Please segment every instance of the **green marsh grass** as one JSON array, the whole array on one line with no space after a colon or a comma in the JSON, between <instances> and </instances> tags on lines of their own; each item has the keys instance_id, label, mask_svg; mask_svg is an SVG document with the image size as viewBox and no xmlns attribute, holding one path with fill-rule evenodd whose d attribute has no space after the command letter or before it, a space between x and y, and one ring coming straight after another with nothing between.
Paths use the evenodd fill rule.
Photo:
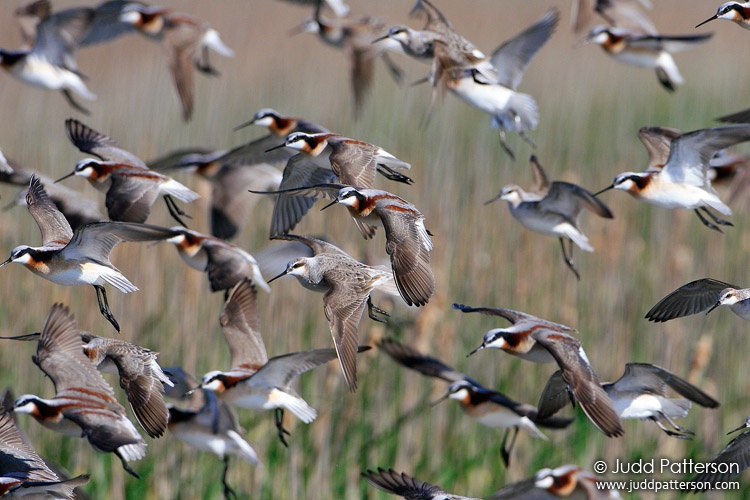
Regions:
<instances>
[{"instance_id":1,"label":"green marsh grass","mask_svg":"<svg viewBox=\"0 0 750 500\"><path fill-rule=\"evenodd\" d=\"M359 329L362 344L391 334L518 400L534 404L552 369L486 350L468 359L466 355L498 321L451 310L451 302L519 309L575 327L601 379L614 380L628 361L652 362L688 377L723 403L719 411L695 407L681 424L696 431L694 441L671 440L651 423L626 421L624 438L609 441L579 413L568 431L549 431L550 443L520 434L508 469L498 454L503 433L472 422L451 401L429 406L446 388L444 384L401 369L375 349L359 357L359 392L349 394L335 362L301 377L298 390L320 413L311 426L289 418L290 449L278 444L271 414L238 413L264 465L258 468L233 460L228 479L241 498L387 498L358 477L364 468L391 467L463 495L484 496L543 467L574 463L590 468L595 460L658 458L709 460L729 441L725 434L748 415L747 324L724 309L656 326L642 317L661 296L694 278L709 277L748 285L748 214L737 210L723 236L703 227L693 214L653 208L616 191L602 196L616 215L612 222L585 215L583 225L597 252L576 254L581 282L563 265L557 241L522 229L501 203L483 206L504 184L531 185L528 157L533 151L552 178L576 182L596 192L621 171L643 169L646 154L635 133L643 125L662 125L688 130L715 125L714 117L750 106L749 70L740 55L749 34L723 21L707 25L717 33L709 43L675 57L687 83L672 96L660 88L652 71L618 65L593 46L572 48L578 38L569 32L569 2L472 0L439 3L456 28L487 52L537 19L551 5L563 12L558 31L529 67L520 89L537 97L542 115L533 150L516 136L509 139L518 159L512 161L503 153L485 115L448 95L436 107L428 126L422 127L429 89L395 85L380 65L361 121L352 120L345 55L309 36L287 37L288 30L310 13L306 8L271 0L162 2L208 20L237 53L234 59L213 58L222 78L196 77L196 107L193 122L182 123L161 47L136 36L79 52L79 64L98 100L89 104L93 115L79 118L145 159L185 146L229 147L261 135L257 130L231 131L263 106L307 118L338 132L375 143L413 164L414 186L379 184L417 204L435 237L432 262L439 285L431 302L420 310L387 304L399 326L393 332L364 319ZM180 364L196 375L229 365L228 353L218 330L221 294L210 295L204 275L186 267L170 245L126 245L116 248L112 261L142 290L133 294L109 293L112 309L122 326L122 337L161 352L162 366ZM21 422L40 454L64 464L73 474L90 473L93 479L84 489L94 498L192 499L221 497L221 461L168 437L149 441L149 457L132 465L143 476L139 482L125 474L116 458L96 453L85 441L62 437L22 417ZM56 178L69 171L82 156L65 138L63 119L76 115L58 94L28 88L3 74L0 80L0 145L7 156ZM103 336L115 334L96 309L93 289L62 287L35 277L17 265L2 269L1 334L16 335L39 330L53 301L69 303L81 326ZM269 355L332 345L320 298L288 279L273 283L271 295L259 292L261 323ZM363 242L342 209L319 214L314 208L295 232L327 235L357 258L385 260L383 235ZM12 386L15 392L52 396L53 388L31 361L34 343L0 344L0 384ZM688 33L716 7L710 2L663 0L651 13L665 33ZM17 244L39 242L38 230L23 207L1 212L0 246L7 254ZM271 202L263 199L237 243L252 252L266 245ZM406 23L411 2L352 2L354 11L386 16L392 23ZM0 45L13 48L18 42L10 5L4 6ZM206 197L186 208L194 216L190 227L207 232ZM428 67L400 57L408 83L424 75ZM210 190L203 181L181 174L179 179L208 197ZM93 199L99 195L78 178L64 181ZM158 204L150 223L173 225ZM4 186L3 203L16 193ZM746 485L733 499L749 495ZM77 2L55 2L57 9Z\"/></svg>"}]
</instances>

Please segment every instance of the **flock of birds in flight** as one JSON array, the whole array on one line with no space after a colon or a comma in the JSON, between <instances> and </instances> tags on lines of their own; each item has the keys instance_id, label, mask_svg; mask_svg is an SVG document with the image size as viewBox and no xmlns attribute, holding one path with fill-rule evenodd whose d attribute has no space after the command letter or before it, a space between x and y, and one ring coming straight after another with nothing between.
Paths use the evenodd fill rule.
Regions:
<instances>
[{"instance_id":1,"label":"flock of birds in flight","mask_svg":"<svg viewBox=\"0 0 750 500\"><path fill-rule=\"evenodd\" d=\"M318 413L292 387L297 376L337 358L350 392L357 390L357 355L371 348L358 342L358 328L366 309L373 320L387 323L389 314L372 302L371 293L377 289L416 307L427 305L437 286L430 262L433 245L425 215L406 199L375 187L378 173L390 181L411 185L410 164L376 145L334 133L317 124L263 108L246 124L268 128L268 136L226 151L185 152L148 164L107 135L73 118L64 124L72 145L90 157L80 160L70 173L55 181L0 157L0 180L25 188L18 200L27 206L42 235L42 246L18 245L3 264L20 263L35 274L62 286L93 285L101 313L119 333L120 327L108 305L107 286L128 294L138 289L110 261L110 253L119 242L171 242L187 265L206 273L211 291L224 291L225 301L219 324L232 356L229 371L212 370L197 380L178 367L161 368L153 351L116 338L99 337L81 329L66 305L54 303L39 333L5 338L39 342L33 361L53 382L56 392L52 399L26 394L6 402L0 416L0 495L69 499L88 476L63 479L38 455L15 423L15 415L26 413L48 428L87 440L99 452L116 454L127 473L139 477L129 463L144 458L148 445L99 371L116 374L137 422L152 439L167 432L193 446L219 455L224 461L224 495L235 495L225 478L230 454L257 465L262 461L242 435L234 409L273 410L279 440L286 446L285 410L309 425ZM689 440L693 432L676 424L693 404L716 409L720 402L679 376L649 363L628 363L622 376L613 383L600 382L573 328L515 310L454 304L455 310L501 318L511 325L489 329L474 352L493 347L535 363L556 363L558 368L542 391L538 406L517 402L436 359L388 337L377 347L400 365L449 383L444 399L455 399L469 417L488 427L507 429L500 453L507 466L519 429L539 439L549 439L540 429L562 430L573 420L554 415L570 403L581 409L593 426L611 439L624 435L621 419L651 420L669 436ZM368 17L354 18L341 0L313 1L315 14L297 29L317 34L325 43L346 50L351 59L354 114L361 114L377 58L383 60L396 80L404 75L391 56L400 52L431 66L425 81L431 88L430 108L447 91L488 114L506 153L513 156L505 134L516 133L527 143L540 118L535 98L517 91L527 65L555 31L560 15L554 8L487 56L462 35L430 0L418 0L411 12L425 22L420 30ZM614 215L598 195L610 189L622 190L643 201L666 208L693 210L706 227L720 232L732 211L711 186L711 179L727 161L727 148L750 139L750 111L723 117L733 124L687 132L661 127L643 127L638 134L650 157L646 171L618 173L611 185L595 193L569 182L550 181L536 156L530 158L534 187L504 186L493 200L506 200L513 217L529 230L559 238L565 263L580 280L572 249L594 250L578 223L584 209L609 220ZM77 111L87 112L75 98L93 99L75 62L76 50L135 32L165 44L184 119L189 121L194 106L193 73L218 74L208 60L210 50L230 58L233 54L207 22L169 9L118 0L53 13L48 0L38 0L16 10L26 48L14 51L0 49L0 65L13 76L29 84L61 92ZM596 12L609 24L592 29L582 42L596 44L620 62L654 69L661 84L671 92L684 82L671 54L707 41L711 34L668 36L659 34L639 0L580 1L575 4L574 31L584 30ZM293 275L303 287L320 293L335 347L268 356L258 324L257 288L269 293L271 281ZM346 207L363 239L371 239L382 226L391 267L366 265L326 240L290 233L320 198ZM709 278L681 286L654 306L645 317L658 322L713 310L721 304L750 321L750 290ZM553 498L581 495L587 498L620 498L617 491L596 488L605 479L572 464L538 471L532 478L506 486L489 498ZM254 256L229 241L241 231L259 195L274 196L270 238L280 242L269 253ZM181 205L198 199L198 194L166 174L170 169L197 173L212 184L210 235L188 229ZM412 499L463 498L394 470L380 468L361 473L374 487ZM743 432L712 460L717 463L739 463L742 471L749 466L750 431ZM60 180L79 175L104 194L107 216ZM750 3L727 2L707 21L726 18L750 30ZM178 225L170 229L145 223L160 197ZM714 484L733 477L725 474L702 474L692 480ZM269 272L280 258L286 266ZM164 403L164 396L180 401L178 405ZM668 397L668 387L681 397Z\"/></svg>"}]
</instances>

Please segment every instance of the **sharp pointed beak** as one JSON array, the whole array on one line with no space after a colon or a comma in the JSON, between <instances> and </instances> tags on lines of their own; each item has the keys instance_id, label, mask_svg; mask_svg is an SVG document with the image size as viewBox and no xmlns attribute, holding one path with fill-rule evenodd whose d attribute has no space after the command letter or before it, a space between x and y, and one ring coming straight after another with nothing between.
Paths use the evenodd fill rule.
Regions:
<instances>
[{"instance_id":1,"label":"sharp pointed beak","mask_svg":"<svg viewBox=\"0 0 750 500\"><path fill-rule=\"evenodd\" d=\"M286 146L286 143L283 143L265 150L266 153L275 150L280 149Z\"/></svg>"},{"instance_id":2,"label":"sharp pointed beak","mask_svg":"<svg viewBox=\"0 0 750 500\"><path fill-rule=\"evenodd\" d=\"M472 350L468 355L467 353L467 357L469 357L471 356L480 350L484 349L485 347L484 341L483 343L476 348Z\"/></svg>"},{"instance_id":3,"label":"sharp pointed beak","mask_svg":"<svg viewBox=\"0 0 750 500\"><path fill-rule=\"evenodd\" d=\"M375 44L379 42L388 38L389 38L389 35L387 33L386 35L379 37L371 41L371 44Z\"/></svg>"},{"instance_id":4,"label":"sharp pointed beak","mask_svg":"<svg viewBox=\"0 0 750 500\"><path fill-rule=\"evenodd\" d=\"M614 188L614 184L610 184L612 185L608 186L593 194L595 197L602 193L603 193Z\"/></svg>"},{"instance_id":5,"label":"sharp pointed beak","mask_svg":"<svg viewBox=\"0 0 750 500\"><path fill-rule=\"evenodd\" d=\"M7 260L1 263L0 264L0 268L11 262L12 262L12 258L10 256Z\"/></svg>"},{"instance_id":6,"label":"sharp pointed beak","mask_svg":"<svg viewBox=\"0 0 750 500\"><path fill-rule=\"evenodd\" d=\"M430 406L434 407L435 406L445 400L449 398L450 394L451 393L447 393L438 399L430 403Z\"/></svg>"},{"instance_id":7,"label":"sharp pointed beak","mask_svg":"<svg viewBox=\"0 0 750 500\"><path fill-rule=\"evenodd\" d=\"M716 308L722 304L718 301L716 303L707 310L705 314L707 315Z\"/></svg>"},{"instance_id":8,"label":"sharp pointed beak","mask_svg":"<svg viewBox=\"0 0 750 500\"><path fill-rule=\"evenodd\" d=\"M338 199L336 198L331 202L326 205L319 210L322 211L338 203Z\"/></svg>"},{"instance_id":9,"label":"sharp pointed beak","mask_svg":"<svg viewBox=\"0 0 750 500\"><path fill-rule=\"evenodd\" d=\"M251 125L254 125L255 121L255 119L252 119L239 125L233 128L233 131L237 131L247 127Z\"/></svg>"},{"instance_id":10,"label":"sharp pointed beak","mask_svg":"<svg viewBox=\"0 0 750 500\"><path fill-rule=\"evenodd\" d=\"M746 423L743 423L743 424L736 428L728 432L727 435L737 432L744 429L748 427Z\"/></svg>"},{"instance_id":11,"label":"sharp pointed beak","mask_svg":"<svg viewBox=\"0 0 750 500\"><path fill-rule=\"evenodd\" d=\"M200 384L199 386L193 388L184 393L183 396L188 396L192 395L196 391L201 389L201 388Z\"/></svg>"},{"instance_id":12,"label":"sharp pointed beak","mask_svg":"<svg viewBox=\"0 0 750 500\"><path fill-rule=\"evenodd\" d=\"M275 280L284 276L287 274L288 274L288 270L286 268L283 272L267 281L266 283L269 284Z\"/></svg>"},{"instance_id":13,"label":"sharp pointed beak","mask_svg":"<svg viewBox=\"0 0 750 500\"><path fill-rule=\"evenodd\" d=\"M41 334L38 332L33 333L17 336L4 336L0 337L0 339L5 340L31 341L38 340Z\"/></svg>"},{"instance_id":14,"label":"sharp pointed beak","mask_svg":"<svg viewBox=\"0 0 750 500\"><path fill-rule=\"evenodd\" d=\"M501 198L502 194L503 193L498 193L496 196L489 200L484 203L484 205L488 205Z\"/></svg>"},{"instance_id":15,"label":"sharp pointed beak","mask_svg":"<svg viewBox=\"0 0 750 500\"><path fill-rule=\"evenodd\" d=\"M75 171L73 171L69 173L58 179L53 182L56 183L75 175Z\"/></svg>"},{"instance_id":16,"label":"sharp pointed beak","mask_svg":"<svg viewBox=\"0 0 750 500\"><path fill-rule=\"evenodd\" d=\"M709 22L718 18L718 15L715 15L711 17L700 23L695 26L695 28L697 28Z\"/></svg>"}]
</instances>

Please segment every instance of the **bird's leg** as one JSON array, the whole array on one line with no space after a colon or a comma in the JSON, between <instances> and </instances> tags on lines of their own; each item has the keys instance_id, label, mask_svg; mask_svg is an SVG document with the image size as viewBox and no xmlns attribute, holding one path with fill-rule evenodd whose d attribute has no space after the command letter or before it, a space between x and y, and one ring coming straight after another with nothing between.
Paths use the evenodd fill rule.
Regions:
<instances>
[{"instance_id":1,"label":"bird's leg","mask_svg":"<svg viewBox=\"0 0 750 500\"><path fill-rule=\"evenodd\" d=\"M236 492L228 485L227 481L227 477L229 465L229 456L224 456L223 461L224 463L222 475L222 481L224 496L226 500L229 500L236 497Z\"/></svg>"},{"instance_id":2,"label":"bird's leg","mask_svg":"<svg viewBox=\"0 0 750 500\"><path fill-rule=\"evenodd\" d=\"M285 438L285 435L291 435L287 430L283 428L283 420L284 410L280 408L276 408L274 411L275 424L278 432L278 436L281 442L284 446L288 448L288 444Z\"/></svg>"},{"instance_id":3,"label":"bird's leg","mask_svg":"<svg viewBox=\"0 0 750 500\"><path fill-rule=\"evenodd\" d=\"M692 431L688 429L682 427L676 424L670 417L665 414L661 413L660 415L676 430L682 433L687 434L693 435L696 434Z\"/></svg>"},{"instance_id":4,"label":"bird's leg","mask_svg":"<svg viewBox=\"0 0 750 500\"><path fill-rule=\"evenodd\" d=\"M164 195L164 199L169 212L172 217L182 226L187 228L187 226L184 222L179 216L184 216L190 219L193 219L191 217L178 207L174 199L169 195Z\"/></svg>"},{"instance_id":5,"label":"bird's leg","mask_svg":"<svg viewBox=\"0 0 750 500\"><path fill-rule=\"evenodd\" d=\"M219 77L220 73L210 64L209 57L209 51L208 47L203 47L201 55L202 57L196 60L194 64L195 68L199 71L210 76Z\"/></svg>"},{"instance_id":6,"label":"bird's leg","mask_svg":"<svg viewBox=\"0 0 750 500\"><path fill-rule=\"evenodd\" d=\"M382 59L392 76L395 81L400 85L403 83L403 72L390 58L386 52L380 55Z\"/></svg>"},{"instance_id":7,"label":"bird's leg","mask_svg":"<svg viewBox=\"0 0 750 500\"><path fill-rule=\"evenodd\" d=\"M732 222L724 219L719 218L719 217L710 211L709 211L707 207L701 207L700 209L704 211L714 222L720 225L731 226L733 226Z\"/></svg>"},{"instance_id":8,"label":"bird's leg","mask_svg":"<svg viewBox=\"0 0 750 500\"><path fill-rule=\"evenodd\" d=\"M509 466L510 460L510 454L513 447L518 434L518 427L513 427L512 429L508 429L506 432L502 442L501 455L505 464L506 468ZM511 440L510 445L506 447L506 443L511 432L513 432L513 437Z\"/></svg>"},{"instance_id":9,"label":"bird's leg","mask_svg":"<svg viewBox=\"0 0 750 500\"><path fill-rule=\"evenodd\" d=\"M660 422L658 419L652 418L652 419L660 429L661 429L668 435L676 438L689 440L693 438L688 434L683 433L679 432L675 432L668 429L662 424Z\"/></svg>"},{"instance_id":10,"label":"bird's leg","mask_svg":"<svg viewBox=\"0 0 750 500\"><path fill-rule=\"evenodd\" d=\"M534 149L536 149L536 145L534 141L523 131L518 131L518 135L528 144Z\"/></svg>"},{"instance_id":11,"label":"bird's leg","mask_svg":"<svg viewBox=\"0 0 750 500\"><path fill-rule=\"evenodd\" d=\"M382 315L386 317L390 317L390 314L386 311L380 308L373 304L371 297L368 296L368 302L367 300L368 310L368 316L375 321L388 324L388 320L377 316L378 314Z\"/></svg>"},{"instance_id":12,"label":"bird's leg","mask_svg":"<svg viewBox=\"0 0 750 500\"><path fill-rule=\"evenodd\" d=\"M137 479L140 479L140 476L131 468L129 466L124 458L120 455L119 451L115 451L115 453L121 461L124 470L133 476Z\"/></svg>"},{"instance_id":13,"label":"bird's leg","mask_svg":"<svg viewBox=\"0 0 750 500\"><path fill-rule=\"evenodd\" d=\"M563 238L559 238L560 243L564 260L566 264L573 272L578 280L580 280L580 276L578 271L572 259L573 250L572 246L572 240L570 241L569 248L569 255L567 251L566 253L565 242Z\"/></svg>"},{"instance_id":14,"label":"bird's leg","mask_svg":"<svg viewBox=\"0 0 750 500\"><path fill-rule=\"evenodd\" d=\"M120 327L110 310L107 299L106 292L103 286L99 285L93 285L96 291L99 308L102 315L111 323L118 333L120 332Z\"/></svg>"},{"instance_id":15,"label":"bird's leg","mask_svg":"<svg viewBox=\"0 0 750 500\"><path fill-rule=\"evenodd\" d=\"M74 108L85 115L90 115L90 111L74 100L69 90L63 88L62 92L69 104Z\"/></svg>"},{"instance_id":16,"label":"bird's leg","mask_svg":"<svg viewBox=\"0 0 750 500\"><path fill-rule=\"evenodd\" d=\"M385 177L390 180L407 184L413 184L413 179L407 176L395 171L389 167L385 165L381 164L377 164L376 168L379 173Z\"/></svg>"},{"instance_id":17,"label":"bird's leg","mask_svg":"<svg viewBox=\"0 0 750 500\"><path fill-rule=\"evenodd\" d=\"M717 231L721 233L723 232L719 227L705 218L698 209L694 209L694 211L697 215L698 217L705 226L709 228Z\"/></svg>"},{"instance_id":18,"label":"bird's leg","mask_svg":"<svg viewBox=\"0 0 750 500\"><path fill-rule=\"evenodd\" d=\"M510 155L511 160L515 160L515 155L507 143L506 138L505 131L501 130L499 133L500 142L501 146L505 152L509 157Z\"/></svg>"}]
</instances>

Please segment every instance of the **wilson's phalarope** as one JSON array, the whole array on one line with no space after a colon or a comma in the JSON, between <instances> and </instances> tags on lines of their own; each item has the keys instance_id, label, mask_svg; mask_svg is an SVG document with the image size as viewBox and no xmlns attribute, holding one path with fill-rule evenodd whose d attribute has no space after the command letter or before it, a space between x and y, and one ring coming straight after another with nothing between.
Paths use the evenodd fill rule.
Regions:
<instances>
[{"instance_id":1,"label":"wilson's phalarope","mask_svg":"<svg viewBox=\"0 0 750 500\"><path fill-rule=\"evenodd\" d=\"M130 24L147 37L164 43L171 54L170 69L181 104L183 120L188 121L192 117L194 97L193 68L211 76L219 76L218 71L210 65L208 58L210 49L225 57L234 57L234 52L221 41L219 33L206 22L195 17L160 7L153 7L134 2L125 5L120 14L119 21Z\"/></svg>"},{"instance_id":2,"label":"wilson's phalarope","mask_svg":"<svg viewBox=\"0 0 750 500\"><path fill-rule=\"evenodd\" d=\"M325 19L321 14L321 3L315 7L314 17L306 19L299 27L294 30L293 34L305 32L317 34L324 43L347 52L350 68L350 80L354 102L353 111L355 119L360 116L368 93L372 83L376 58L380 57L383 61L396 82L401 82L403 74L401 69L389 58L388 52L402 52L400 44L383 35L387 28L383 19L370 16L364 16L358 19L338 17L334 19Z\"/></svg>"},{"instance_id":3,"label":"wilson's phalarope","mask_svg":"<svg viewBox=\"0 0 750 500\"><path fill-rule=\"evenodd\" d=\"M375 267L361 263L333 245L325 243L326 250L311 257L301 257L289 262L286 269L267 283L286 275L293 275L306 288L323 293L324 312L329 324L339 362L350 391L355 392L357 387L356 378L356 354L358 350L357 333L359 324L365 309L369 304L372 318L371 292L376 289L388 289L392 287L393 275L391 271L381 266ZM334 252L330 247L336 248Z\"/></svg>"},{"instance_id":4,"label":"wilson's phalarope","mask_svg":"<svg viewBox=\"0 0 750 500\"><path fill-rule=\"evenodd\" d=\"M75 54L81 40L88 30L92 14L83 9L68 17L50 16L40 22L37 27L33 48L16 51L0 50L0 66L22 82L35 86L52 90L61 90L70 105L83 113L88 114L87 110L74 100L72 93L88 100L93 100L97 97L89 91L80 75L75 58Z\"/></svg>"},{"instance_id":5,"label":"wilson's phalarope","mask_svg":"<svg viewBox=\"0 0 750 500\"><path fill-rule=\"evenodd\" d=\"M742 28L746 29L750 29L750 2L738 2L732 1L721 4L717 10L716 14L695 26L696 28L716 19L724 19L735 23Z\"/></svg>"},{"instance_id":6,"label":"wilson's phalarope","mask_svg":"<svg viewBox=\"0 0 750 500\"><path fill-rule=\"evenodd\" d=\"M78 285L92 285L96 290L100 313L119 331L119 325L109 309L104 284L108 284L127 294L138 290L109 260L110 252L118 243L126 241L159 241L175 236L172 230L150 225L116 222L101 222L81 226L74 233L62 214L54 205L47 195L43 186L36 177L32 176L27 197L28 210L36 222L42 235L43 244L40 248L23 245L14 248L10 256L0 267L11 262L22 264L32 272L55 283L69 286Z\"/></svg>"},{"instance_id":7,"label":"wilson's phalarope","mask_svg":"<svg viewBox=\"0 0 750 500\"><path fill-rule=\"evenodd\" d=\"M650 0L575 0L572 5L572 12L571 16L574 33L580 33L590 22L594 11L605 19L609 25L626 28L632 28L651 33L656 33L657 29L644 11L644 8L651 8Z\"/></svg>"},{"instance_id":8,"label":"wilson's phalarope","mask_svg":"<svg viewBox=\"0 0 750 500\"><path fill-rule=\"evenodd\" d=\"M391 193L382 190L358 188L341 184L321 184L307 187L271 192L255 192L260 194L289 193L298 193L316 198L328 197L334 200L320 210L338 203L346 206L363 237L368 239L373 237L378 226L384 227L387 239L386 250L390 257L395 281L401 296L408 305L420 306L426 304L434 292L435 279L430 266L430 253L432 249L431 233L425 228L424 217L413 204Z\"/></svg>"},{"instance_id":9,"label":"wilson's phalarope","mask_svg":"<svg viewBox=\"0 0 750 500\"><path fill-rule=\"evenodd\" d=\"M495 428L516 429L509 446L506 447L510 432L506 433L501 448L503 460L508 464L511 450L514 444L518 429L523 428L535 436L547 440L546 436L539 431L535 424L550 428L564 428L573 420L560 418L542 419L537 418L537 410L534 406L516 402L498 392L485 388L472 379L450 367L438 359L425 355L410 347L399 343L392 339L384 339L378 347L400 364L421 373L426 376L435 377L450 382L448 392L433 405L445 399L457 399L466 414L486 426Z\"/></svg>"},{"instance_id":10,"label":"wilson's phalarope","mask_svg":"<svg viewBox=\"0 0 750 500\"><path fill-rule=\"evenodd\" d=\"M82 331L83 351L99 371L118 375L121 388L126 392L128 401L138 422L151 438L161 437L166 429L169 413L163 400L164 386L172 384L157 362L157 353L138 345L116 339L99 337Z\"/></svg>"},{"instance_id":11,"label":"wilson's phalarope","mask_svg":"<svg viewBox=\"0 0 750 500\"><path fill-rule=\"evenodd\" d=\"M711 464L717 467L710 467L704 472L697 474L689 480L694 485L691 490L696 491L698 482L702 484L699 491L704 491L708 489L707 485L712 483L714 488L721 487L720 485L738 476L750 466L750 456L747 449L750 448L750 417L748 417L742 425L726 434L731 434L739 431L743 431L728 443L724 449L706 465ZM725 464L725 468L720 466ZM730 465L736 465L732 468Z\"/></svg>"},{"instance_id":12,"label":"wilson's phalarope","mask_svg":"<svg viewBox=\"0 0 750 500\"><path fill-rule=\"evenodd\" d=\"M507 185L502 188L498 195L485 203L486 205L498 199L507 201L512 215L525 227L533 231L559 238L564 259L567 265L580 280L579 274L572 259L573 243L583 250L593 252L593 248L586 237L577 226L584 208L601 217L610 219L614 218L608 207L587 190L575 184L561 181L549 181L543 168L538 162L536 156L531 156L530 161L536 185L528 192L516 185ZM565 239L569 243L567 253L565 246Z\"/></svg>"},{"instance_id":13,"label":"wilson's phalarope","mask_svg":"<svg viewBox=\"0 0 750 500\"><path fill-rule=\"evenodd\" d=\"M270 288L263 278L257 262L253 256L239 247L222 239L207 235L183 228L173 227L174 236L166 240L175 245L180 256L190 267L207 273L208 278L212 292L223 290L227 292L231 289L245 277L252 279L253 283L269 293Z\"/></svg>"},{"instance_id":14,"label":"wilson's phalarope","mask_svg":"<svg viewBox=\"0 0 750 500\"><path fill-rule=\"evenodd\" d=\"M0 497L15 498L19 497L30 498L53 498L70 499L74 498L73 489L88 482L89 478L88 474L81 475L69 480L61 480L57 474L49 468L45 462L23 438L14 420L12 413L2 409L0 413L0 454L2 465L0 472Z\"/></svg>"},{"instance_id":15,"label":"wilson's phalarope","mask_svg":"<svg viewBox=\"0 0 750 500\"><path fill-rule=\"evenodd\" d=\"M58 182L74 175L84 177L98 190L106 192L106 205L110 219L114 221L142 223L146 221L150 214L152 206L159 196L163 196L169 212L181 225L185 225L179 216L186 215L177 205L172 196L186 203L196 200L199 195L180 183L165 175L151 170L136 156L120 148L118 144L109 137L96 131L76 120L68 119L66 123L66 130L71 141L79 150L96 155L100 160L89 158L79 161L73 171L54 182Z\"/></svg>"},{"instance_id":16,"label":"wilson's phalarope","mask_svg":"<svg viewBox=\"0 0 750 500\"><path fill-rule=\"evenodd\" d=\"M404 473L398 473L392 469L385 469L378 467L377 472L369 469L360 474L370 484L383 491L412 500L480 500L472 497L467 497L450 493L437 486L432 485L426 482L420 481Z\"/></svg>"},{"instance_id":17,"label":"wilson's phalarope","mask_svg":"<svg viewBox=\"0 0 750 500\"><path fill-rule=\"evenodd\" d=\"M750 125L731 125L721 127L702 129L681 134L672 139L673 130L654 127L641 129L639 136L649 151L650 161L649 168L643 173L625 172L617 175L611 185L597 192L595 196L613 188L626 191L634 197L654 205L672 209L693 209L703 224L710 228L722 232L717 225L732 225L730 222L719 218L708 210L708 206L726 215L731 215L731 209L720 200L708 177L709 161L716 152L738 143L750 140ZM652 149L648 143L658 141L669 141L669 153L667 159L660 164L654 164L653 156L663 154L666 148ZM713 222L705 218L701 211L708 215ZM654 135L662 135L662 139L653 139Z\"/></svg>"},{"instance_id":18,"label":"wilson's phalarope","mask_svg":"<svg viewBox=\"0 0 750 500\"><path fill-rule=\"evenodd\" d=\"M667 91L674 92L684 81L675 63L671 53L693 48L699 43L707 41L713 34L670 36L633 29L614 27L598 26L590 31L582 43L593 43L601 46L605 53L622 63L635 66L655 69L658 80Z\"/></svg>"},{"instance_id":19,"label":"wilson's phalarope","mask_svg":"<svg viewBox=\"0 0 750 500\"><path fill-rule=\"evenodd\" d=\"M67 307L58 303L53 306L42 329L36 355L31 358L54 383L56 394L52 399L43 399L33 395L22 395L16 399L13 410L17 413L28 413L44 426L75 437L86 437L95 450L102 452L111 452L119 457L125 470L137 478L138 474L128 466L127 461L142 459L145 455L147 444L127 417L124 409L116 400L112 389L83 352L81 336L76 322Z\"/></svg>"},{"instance_id":20,"label":"wilson's phalarope","mask_svg":"<svg viewBox=\"0 0 750 500\"><path fill-rule=\"evenodd\" d=\"M672 419L686 417L692 401L707 408L717 408L720 403L697 387L665 369L652 364L640 363L627 363L623 375L615 382L601 384L603 388L611 400L617 413L621 419L632 419L651 420L668 435L683 439L690 439L693 432L677 425ZM540 397L539 410L541 414L553 414L575 399L567 391L559 371L552 375ZM685 398L667 398L667 387L671 388ZM663 420L670 424L674 430L667 429L661 422Z\"/></svg>"},{"instance_id":21,"label":"wilson's phalarope","mask_svg":"<svg viewBox=\"0 0 750 500\"><path fill-rule=\"evenodd\" d=\"M254 449L242 436L245 431L240 427L237 416L231 407L222 401L211 391L201 390L203 402L199 408L179 408L171 404L168 405L169 415L169 428L170 434L194 448L216 454L224 463L222 481L225 498L235 497L234 492L227 482L230 455L235 455L255 465L262 465ZM194 386L187 379L188 375L179 367L170 367L165 369L175 386L183 387ZM181 395L185 393L184 389Z\"/></svg>"},{"instance_id":22,"label":"wilson's phalarope","mask_svg":"<svg viewBox=\"0 0 750 500\"><path fill-rule=\"evenodd\" d=\"M269 359L259 329L256 293L251 281L245 278L233 290L226 302L220 320L222 332L231 352L231 368L228 372L214 371L206 373L201 379L200 387L214 392L223 400L238 407L253 410L274 410L279 439L286 446L285 434L289 434L282 426L283 411L288 410L305 423L311 423L318 413L290 386L299 375L336 358L336 351L332 349L322 349L286 354ZM355 352L363 352L370 347L357 347Z\"/></svg>"},{"instance_id":23,"label":"wilson's phalarope","mask_svg":"<svg viewBox=\"0 0 750 500\"><path fill-rule=\"evenodd\" d=\"M444 86L465 102L491 115L490 125L499 130L502 147L512 159L514 155L507 144L505 138L505 131L517 132L527 143L534 145L526 133L536 128L539 114L537 104L532 96L517 92L527 66L537 52L551 36L559 20L559 12L555 9L550 9L547 13L525 30L501 45L493 52L489 59L485 58L476 64L489 63L495 74L495 78L488 78L485 71L480 70L477 65L457 65L447 54L443 44L438 40L434 43L435 53L432 77L434 85ZM442 83L436 81L442 79Z\"/></svg>"},{"instance_id":24,"label":"wilson's phalarope","mask_svg":"<svg viewBox=\"0 0 750 500\"><path fill-rule=\"evenodd\" d=\"M666 296L650 309L645 317L651 321L658 322L664 322L673 319L703 312L707 314L720 305L727 305L738 316L745 320L750 320L750 288L745 288L709 278L704 278L689 283L678 288Z\"/></svg>"},{"instance_id":25,"label":"wilson's phalarope","mask_svg":"<svg viewBox=\"0 0 750 500\"><path fill-rule=\"evenodd\" d=\"M605 392L584 351L581 342L567 333L575 331L568 327L549 322L525 313L499 308L474 308L454 303L452 307L466 313L477 312L487 315L502 317L511 322L513 326L506 328L495 328L485 333L482 344L469 354L470 355L484 348L496 348L530 361L541 363L555 361L559 366L568 391L573 394L586 415L593 424L608 437L619 437L624 433L620 420L610 399ZM548 417L552 413L540 412L539 418Z\"/></svg>"},{"instance_id":26,"label":"wilson's phalarope","mask_svg":"<svg viewBox=\"0 0 750 500\"><path fill-rule=\"evenodd\" d=\"M538 471L530 478L508 485L489 496L487 500L518 500L533 499L574 498L584 498L591 500L621 499L620 492L601 476L592 473L575 465L563 465L553 469L545 468Z\"/></svg>"}]
</instances>

